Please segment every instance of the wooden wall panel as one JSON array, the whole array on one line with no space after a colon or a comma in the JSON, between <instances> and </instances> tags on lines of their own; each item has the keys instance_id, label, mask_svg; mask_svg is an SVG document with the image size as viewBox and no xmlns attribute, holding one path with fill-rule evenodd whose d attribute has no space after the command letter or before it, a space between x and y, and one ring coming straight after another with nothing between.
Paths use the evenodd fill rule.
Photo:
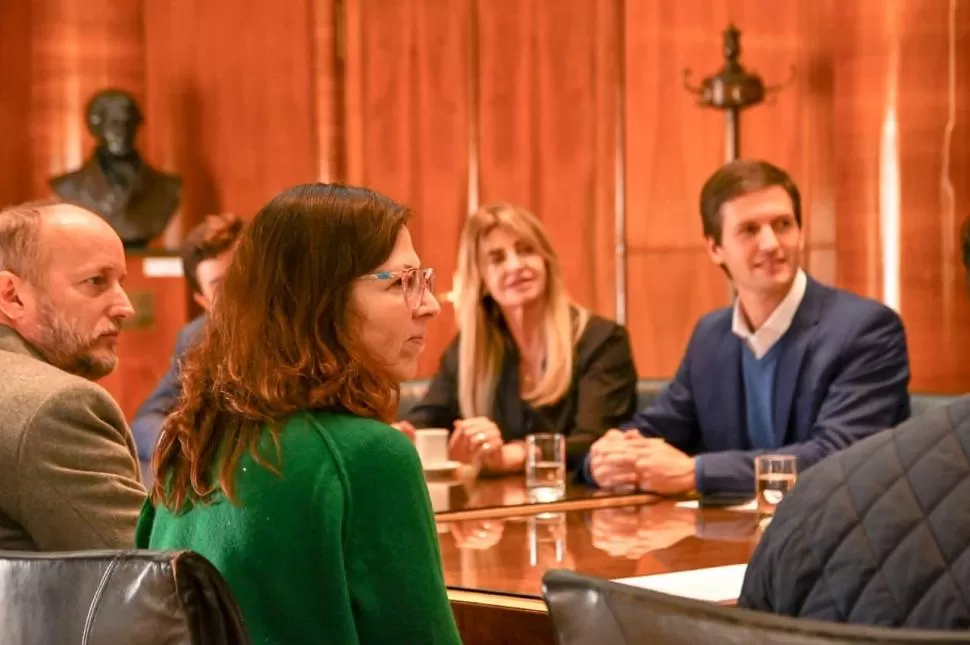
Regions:
<instances>
[{"instance_id":1,"label":"wooden wall panel","mask_svg":"<svg viewBox=\"0 0 970 645\"><path fill-rule=\"evenodd\" d=\"M615 190L617 89L619 66L619 3L613 0L591 3L585 0L491 0L476 3L478 58L478 162L482 203L504 200L527 207L543 220L561 259L566 286L578 302L610 317L615 313Z\"/></svg>"},{"instance_id":2,"label":"wooden wall panel","mask_svg":"<svg viewBox=\"0 0 970 645\"><path fill-rule=\"evenodd\" d=\"M0 145L0 207L24 201L31 196L31 158L29 126L31 120L30 99L31 70L30 43L31 0L4 0L0 10L0 129L3 133Z\"/></svg>"},{"instance_id":3,"label":"wooden wall panel","mask_svg":"<svg viewBox=\"0 0 970 645\"><path fill-rule=\"evenodd\" d=\"M85 114L86 103L98 90L115 87L128 91L143 105L145 66L141 3L124 0L36 0L31 3L31 112L30 143L32 154L30 189L33 198L51 195L47 182L50 177L79 167L94 148L94 140L87 128Z\"/></svg>"},{"instance_id":4,"label":"wooden wall panel","mask_svg":"<svg viewBox=\"0 0 970 645\"><path fill-rule=\"evenodd\" d=\"M720 33L726 24L723 16L705 15L710 3L686 2L658 3L647 0L628 0L625 4L624 150L627 263L627 319L639 374L646 377L667 378L674 374L696 319L705 312L728 301L728 286L724 277L709 260L703 242L697 204L697 194L705 178L724 160L723 116L715 112L699 109L694 98L682 88L681 71L691 66L695 77L707 75L719 69ZM742 133L750 121L743 118Z\"/></svg>"},{"instance_id":5,"label":"wooden wall panel","mask_svg":"<svg viewBox=\"0 0 970 645\"><path fill-rule=\"evenodd\" d=\"M374 0L346 0L346 53L347 181L371 187L411 206L416 213L409 227L417 250L424 265L435 267L439 279L435 290L440 296L451 289L460 232L468 210L468 103L470 2L466 0L436 1L412 0L393 2ZM420 365L420 375L434 374L442 352L455 333L453 308L442 301L442 315L431 327L428 345Z\"/></svg>"},{"instance_id":6,"label":"wooden wall panel","mask_svg":"<svg viewBox=\"0 0 970 645\"><path fill-rule=\"evenodd\" d=\"M970 7L965 3L910 0L898 6L898 61L899 185L901 220L899 229L900 269L900 310L907 328L913 375L912 389L916 391L963 393L970 391L970 298L960 257L959 229L970 210L970 80L966 62L970 59Z\"/></svg>"},{"instance_id":7,"label":"wooden wall panel","mask_svg":"<svg viewBox=\"0 0 970 645\"><path fill-rule=\"evenodd\" d=\"M319 179L320 165L316 127L317 109L314 76L317 64L313 43L317 27L312 0L297 0L281 3L247 0L236 2L173 2L169 0L143 0L145 10L147 77L147 127L152 160L184 177L181 217L166 231L165 244L178 245L187 230L209 212L230 211L249 219L272 197L288 186Z\"/></svg>"},{"instance_id":8,"label":"wooden wall panel","mask_svg":"<svg viewBox=\"0 0 970 645\"><path fill-rule=\"evenodd\" d=\"M959 226L968 209L967 181L970 177L970 149L966 124L970 116L970 74L961 63L970 53L970 10L955 3L926 0L902 0L882 5L846 2L837 6L834 23L844 26L836 34L836 119L839 144L836 202L839 215L837 242L838 283L845 288L883 300L900 310L906 328L913 376L911 390L956 393L970 390L970 338L970 295L966 290L958 249ZM951 87L951 45L955 64ZM953 129L949 141L945 138L949 122Z\"/></svg>"},{"instance_id":9,"label":"wooden wall panel","mask_svg":"<svg viewBox=\"0 0 970 645\"><path fill-rule=\"evenodd\" d=\"M345 18L340 0L313 0L312 7L314 32L312 45L314 66L311 81L316 108L313 126L316 136L317 175L320 181L329 182L341 181L346 175L346 151L343 122L345 76L343 66L346 50L344 31Z\"/></svg>"},{"instance_id":10,"label":"wooden wall panel","mask_svg":"<svg viewBox=\"0 0 970 645\"><path fill-rule=\"evenodd\" d=\"M822 272L833 274L834 217L831 162L833 152L832 65L825 23L830 2L799 1L780 4L765 0L731 0L715 3L698 0L674 3L628 0L625 5L625 133L628 299L629 322L638 368L644 377L670 378L678 365L695 322L706 312L729 304L729 287L721 271L708 260L699 214L699 193L705 179L725 161L724 112L698 106L696 97L682 88L681 71L690 67L694 86L723 66L722 31L731 23L741 30L741 63L771 86L791 78L790 67L797 67L794 81L760 105L744 111L741 118L741 157L765 159L788 170L801 188L808 250L805 264L823 263Z\"/></svg>"},{"instance_id":11,"label":"wooden wall panel","mask_svg":"<svg viewBox=\"0 0 970 645\"><path fill-rule=\"evenodd\" d=\"M835 158L837 219L837 284L856 293L879 299L883 296L880 232L880 141L886 122L890 77L885 66L891 56L892 43L889 37L890 21L896 3L846 3L838 3L832 15L839 25L833 36L833 57L837 62L837 72L834 82L835 131L839 150Z\"/></svg>"}]
</instances>

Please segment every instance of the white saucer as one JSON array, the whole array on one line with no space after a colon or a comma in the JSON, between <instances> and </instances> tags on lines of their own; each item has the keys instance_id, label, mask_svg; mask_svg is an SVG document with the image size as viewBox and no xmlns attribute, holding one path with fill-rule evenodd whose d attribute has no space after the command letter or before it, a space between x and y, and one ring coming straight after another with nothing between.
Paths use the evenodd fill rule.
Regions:
<instances>
[{"instance_id":1,"label":"white saucer","mask_svg":"<svg viewBox=\"0 0 970 645\"><path fill-rule=\"evenodd\" d=\"M423 472L437 474L447 474L455 472L462 466L461 462L448 460L450 461L438 462L436 463L423 465Z\"/></svg>"}]
</instances>

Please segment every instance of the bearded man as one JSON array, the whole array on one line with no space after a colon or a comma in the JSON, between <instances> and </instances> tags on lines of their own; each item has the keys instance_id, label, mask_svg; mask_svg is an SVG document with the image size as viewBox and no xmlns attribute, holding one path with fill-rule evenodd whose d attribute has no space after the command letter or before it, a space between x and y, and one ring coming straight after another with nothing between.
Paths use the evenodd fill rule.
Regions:
<instances>
[{"instance_id":1,"label":"bearded man","mask_svg":"<svg viewBox=\"0 0 970 645\"><path fill-rule=\"evenodd\" d=\"M116 402L95 381L111 372L117 363L116 345L122 323L135 313L121 284L127 269L122 241L105 220L88 210L64 203L46 202L20 205L0 210L0 503L0 550L31 550L44 551L131 548L138 515L145 497L131 433Z\"/></svg>"}]
</instances>

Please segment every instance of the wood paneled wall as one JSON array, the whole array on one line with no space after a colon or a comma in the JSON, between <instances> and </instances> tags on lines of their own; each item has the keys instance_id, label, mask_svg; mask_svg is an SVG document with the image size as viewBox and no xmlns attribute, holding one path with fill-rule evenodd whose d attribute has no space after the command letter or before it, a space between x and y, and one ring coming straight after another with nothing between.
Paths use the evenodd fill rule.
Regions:
<instances>
[{"instance_id":1,"label":"wood paneled wall","mask_svg":"<svg viewBox=\"0 0 970 645\"><path fill-rule=\"evenodd\" d=\"M845 26L835 34L833 56L838 63L835 79L835 134L839 152L834 158L838 179L835 185L837 281L841 286L897 305L906 325L915 390L960 392L970 390L970 301L959 251L959 227L970 211L970 85L970 8L967 4L930 0L897 1L885 4L837 3L833 23Z\"/></svg>"},{"instance_id":2,"label":"wood paneled wall","mask_svg":"<svg viewBox=\"0 0 970 645\"><path fill-rule=\"evenodd\" d=\"M0 205L23 201L31 197L30 176L31 169L30 156L30 85L33 74L30 54L30 0L5 0L0 7L0 133Z\"/></svg>"},{"instance_id":3,"label":"wood paneled wall","mask_svg":"<svg viewBox=\"0 0 970 645\"><path fill-rule=\"evenodd\" d=\"M88 99L101 88L115 87L127 90L143 105L145 96L145 62L142 4L126 0L32 0L30 26L31 81L30 88L30 110L31 190L34 195L50 195L47 182L50 177L77 168L94 147L87 128L85 110Z\"/></svg>"},{"instance_id":4,"label":"wood paneled wall","mask_svg":"<svg viewBox=\"0 0 970 645\"><path fill-rule=\"evenodd\" d=\"M724 157L724 117L700 106L682 87L681 70L690 67L695 82L721 68L721 31L732 21L742 30L742 63L770 84L793 81L742 117L742 156L765 158L790 170L803 192L808 269L818 278L898 306L907 325L916 391L970 390L970 303L956 246L958 226L970 208L970 67L970 7L947 0L794 0L783 4L765 0L559 0L299 0L278 5L260 0L195 3L154 0L7 0L0 7L0 118L5 132L0 152L0 204L39 196L47 176L80 159L90 145L81 113L85 97L104 84L121 84L141 99L147 115L142 147L152 163L185 177L183 213L164 238L171 246L207 211L230 210L249 216L285 185L320 179L366 184L414 206L413 237L423 260L439 270L438 294L450 290L458 237L467 211L490 200L522 203L542 217L561 256L566 281L576 300L607 316L626 315L641 375L660 379L672 375L697 317L729 301L728 284L706 255L697 206L699 187ZM447 304L420 370L429 375L455 327ZM950 73L951 38L957 63Z\"/></svg>"},{"instance_id":5,"label":"wood paneled wall","mask_svg":"<svg viewBox=\"0 0 970 645\"><path fill-rule=\"evenodd\" d=\"M614 229L618 66L619 2L575 0L484 0L476 3L473 28L476 45L474 79L477 83L477 175L481 202L508 201L526 206L544 221L554 246L559 252L565 281L576 301L610 317L614 314L615 298Z\"/></svg>"},{"instance_id":6,"label":"wood paneled wall","mask_svg":"<svg viewBox=\"0 0 970 645\"><path fill-rule=\"evenodd\" d=\"M191 2L163 0L143 0L146 72L146 137L152 159L184 176L182 218L168 232L167 243L176 245L188 230L210 212L229 211L250 219L262 205L287 186L319 180L320 152L316 133L317 99L313 71L315 62L313 1L295 0L280 3L252 0L233 2Z\"/></svg>"},{"instance_id":7,"label":"wood paneled wall","mask_svg":"<svg viewBox=\"0 0 970 645\"><path fill-rule=\"evenodd\" d=\"M346 48L342 53L345 63L346 181L369 186L411 206L416 214L409 226L422 263L435 267L439 277L436 290L440 295L450 289L461 226L468 209L469 147L469 58L468 39L471 3L463 0L445 2L345 0ZM445 305L421 361L421 373L432 374L454 331L452 307Z\"/></svg>"}]
</instances>

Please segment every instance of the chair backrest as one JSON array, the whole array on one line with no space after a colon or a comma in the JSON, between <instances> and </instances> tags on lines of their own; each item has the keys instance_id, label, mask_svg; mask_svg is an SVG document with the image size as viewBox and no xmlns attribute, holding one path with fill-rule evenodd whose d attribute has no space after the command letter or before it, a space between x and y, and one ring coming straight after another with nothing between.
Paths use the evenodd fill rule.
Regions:
<instances>
[{"instance_id":1,"label":"chair backrest","mask_svg":"<svg viewBox=\"0 0 970 645\"><path fill-rule=\"evenodd\" d=\"M71 553L44 553L0 552L0 640L5 645L32 645L40 643L60 643L76 645L246 645L250 643L233 595L219 572L204 557L190 552L94 551Z\"/></svg>"},{"instance_id":2,"label":"chair backrest","mask_svg":"<svg viewBox=\"0 0 970 645\"><path fill-rule=\"evenodd\" d=\"M780 616L673 596L562 570L551 570L543 578L543 594L551 616L559 645L575 645L590 643L598 645L738 645L756 643L762 645L923 644L970 643L970 632L925 631L839 624Z\"/></svg>"}]
</instances>

